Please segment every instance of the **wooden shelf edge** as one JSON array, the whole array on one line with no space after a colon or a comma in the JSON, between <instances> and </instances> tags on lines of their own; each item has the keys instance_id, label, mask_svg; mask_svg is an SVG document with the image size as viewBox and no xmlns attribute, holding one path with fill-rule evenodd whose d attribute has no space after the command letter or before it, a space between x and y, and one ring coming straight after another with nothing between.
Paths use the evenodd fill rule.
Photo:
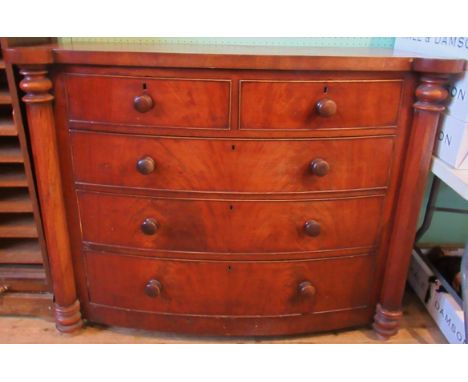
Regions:
<instances>
[{"instance_id":1,"label":"wooden shelf edge","mask_svg":"<svg viewBox=\"0 0 468 382\"><path fill-rule=\"evenodd\" d=\"M14 250L12 251L8 251L0 250L0 266L5 264L32 265L42 265L43 262L40 250L27 252L27 251L18 252Z\"/></svg>"},{"instance_id":2,"label":"wooden shelf edge","mask_svg":"<svg viewBox=\"0 0 468 382\"><path fill-rule=\"evenodd\" d=\"M0 163L23 163L24 159L19 144L10 144L12 143L5 144L1 144L1 141L0 143Z\"/></svg>"},{"instance_id":3,"label":"wooden shelf edge","mask_svg":"<svg viewBox=\"0 0 468 382\"><path fill-rule=\"evenodd\" d=\"M28 188L28 184L25 172L23 167L19 164L7 164L3 163L0 167L0 188Z\"/></svg>"},{"instance_id":4,"label":"wooden shelf edge","mask_svg":"<svg viewBox=\"0 0 468 382\"><path fill-rule=\"evenodd\" d=\"M14 280L34 280L41 281L45 280L45 272L42 266L33 265L29 266L14 265L12 266L0 267L0 280L7 280L5 279Z\"/></svg>"},{"instance_id":5,"label":"wooden shelf edge","mask_svg":"<svg viewBox=\"0 0 468 382\"><path fill-rule=\"evenodd\" d=\"M33 229L25 228L16 228L13 230L1 230L0 228L0 238L18 238L33 239L37 239L38 237L37 230Z\"/></svg>"},{"instance_id":6,"label":"wooden shelf edge","mask_svg":"<svg viewBox=\"0 0 468 382\"><path fill-rule=\"evenodd\" d=\"M0 267L0 284L5 286L9 289L6 293L10 292L13 293L37 293L48 292L50 289L48 285L44 268L40 265L8 265L2 264Z\"/></svg>"},{"instance_id":7,"label":"wooden shelf edge","mask_svg":"<svg viewBox=\"0 0 468 382\"><path fill-rule=\"evenodd\" d=\"M0 213L33 213L33 207L32 202L26 189L21 189L19 190L15 189L10 190L3 190L3 192L0 192Z\"/></svg>"},{"instance_id":8,"label":"wooden shelf edge","mask_svg":"<svg viewBox=\"0 0 468 382\"><path fill-rule=\"evenodd\" d=\"M12 239L8 240L2 239L0 243L0 265L12 264L25 265L42 265L43 261L40 246L38 241L33 239Z\"/></svg>"},{"instance_id":9,"label":"wooden shelf edge","mask_svg":"<svg viewBox=\"0 0 468 382\"><path fill-rule=\"evenodd\" d=\"M53 320L53 295L50 293L12 293L6 292L0 296L0 315L9 315L30 316L41 317Z\"/></svg>"},{"instance_id":10,"label":"wooden shelf edge","mask_svg":"<svg viewBox=\"0 0 468 382\"><path fill-rule=\"evenodd\" d=\"M0 118L0 137L6 137L17 136L18 132L15 124L12 118Z\"/></svg>"},{"instance_id":11,"label":"wooden shelf edge","mask_svg":"<svg viewBox=\"0 0 468 382\"><path fill-rule=\"evenodd\" d=\"M0 238L37 238L38 234L35 222L33 216L18 216L18 217L14 214L7 214L13 217L8 220L0 220ZM0 218L2 217L0 214Z\"/></svg>"},{"instance_id":12,"label":"wooden shelf edge","mask_svg":"<svg viewBox=\"0 0 468 382\"><path fill-rule=\"evenodd\" d=\"M7 90L4 90L0 89L0 105L11 105L12 103L12 98L10 94Z\"/></svg>"}]
</instances>

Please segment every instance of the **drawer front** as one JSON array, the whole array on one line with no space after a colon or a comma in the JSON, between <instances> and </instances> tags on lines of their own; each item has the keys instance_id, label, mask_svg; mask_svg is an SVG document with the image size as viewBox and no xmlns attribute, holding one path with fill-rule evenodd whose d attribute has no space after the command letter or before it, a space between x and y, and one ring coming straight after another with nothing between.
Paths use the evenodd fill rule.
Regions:
<instances>
[{"instance_id":1,"label":"drawer front","mask_svg":"<svg viewBox=\"0 0 468 382\"><path fill-rule=\"evenodd\" d=\"M155 126L162 127L221 129L229 129L230 99L230 80L189 79L140 78L128 77L68 75L66 81L68 100L69 118L72 120Z\"/></svg>"},{"instance_id":2,"label":"drawer front","mask_svg":"<svg viewBox=\"0 0 468 382\"><path fill-rule=\"evenodd\" d=\"M114 255L102 252L90 252L86 254L88 286L90 302L105 305L137 310L181 314L254 316L259 315L280 315L310 313L357 308L365 306L369 303L369 294L374 266L374 256L357 256L345 258L309 261L285 262L203 262L175 260L156 260L139 257Z\"/></svg>"},{"instance_id":3,"label":"drawer front","mask_svg":"<svg viewBox=\"0 0 468 382\"><path fill-rule=\"evenodd\" d=\"M379 221L384 198L380 196L318 201L243 201L176 199L169 199L116 195L79 191L78 197L83 240L87 242L174 251L223 252L228 253L300 252L326 249L364 247L375 245L380 227Z\"/></svg>"},{"instance_id":4,"label":"drawer front","mask_svg":"<svg viewBox=\"0 0 468 382\"><path fill-rule=\"evenodd\" d=\"M71 135L71 141L75 178L78 182L154 189L161 190L270 193L276 192L281 193L360 189L386 187L389 176L389 169L393 152L394 142L392 137L314 140L221 140L159 138L73 131Z\"/></svg>"},{"instance_id":5,"label":"drawer front","mask_svg":"<svg viewBox=\"0 0 468 382\"><path fill-rule=\"evenodd\" d=\"M402 80L374 81L309 81L241 81L240 129L307 129L363 127L396 126L402 86Z\"/></svg>"}]
</instances>

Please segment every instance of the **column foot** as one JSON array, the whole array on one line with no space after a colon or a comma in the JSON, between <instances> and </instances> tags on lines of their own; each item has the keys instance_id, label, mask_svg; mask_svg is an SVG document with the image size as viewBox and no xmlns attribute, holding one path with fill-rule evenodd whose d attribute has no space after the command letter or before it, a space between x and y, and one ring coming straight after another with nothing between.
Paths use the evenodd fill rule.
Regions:
<instances>
[{"instance_id":1,"label":"column foot","mask_svg":"<svg viewBox=\"0 0 468 382\"><path fill-rule=\"evenodd\" d=\"M63 333L72 333L77 331L83 327L83 321L81 317L80 304L77 299L74 303L68 306L59 306L58 304L54 304L56 326L57 330Z\"/></svg>"},{"instance_id":2,"label":"column foot","mask_svg":"<svg viewBox=\"0 0 468 382\"><path fill-rule=\"evenodd\" d=\"M374 318L373 328L378 337L383 340L387 340L398 332L399 324L402 314L402 310L389 310L385 309L379 304L377 304L376 311Z\"/></svg>"}]
</instances>

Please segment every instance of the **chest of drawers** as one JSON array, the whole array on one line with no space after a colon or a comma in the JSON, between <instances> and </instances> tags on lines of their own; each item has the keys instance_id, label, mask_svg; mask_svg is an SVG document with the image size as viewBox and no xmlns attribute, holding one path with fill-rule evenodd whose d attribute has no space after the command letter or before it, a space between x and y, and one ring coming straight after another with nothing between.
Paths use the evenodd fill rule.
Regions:
<instances>
[{"instance_id":1,"label":"chest of drawers","mask_svg":"<svg viewBox=\"0 0 468 382\"><path fill-rule=\"evenodd\" d=\"M82 316L92 322L187 333L233 335L278 335L342 328L370 324L385 339L396 332L410 253L438 120L447 93L444 87L449 75L463 71L463 61L422 59L389 55L332 53L323 51L277 51L219 48L216 52L184 47L155 47L143 52L121 47L41 46L10 49L6 57L20 68L33 150L55 292L57 328L68 333L82 326Z\"/></svg>"}]
</instances>

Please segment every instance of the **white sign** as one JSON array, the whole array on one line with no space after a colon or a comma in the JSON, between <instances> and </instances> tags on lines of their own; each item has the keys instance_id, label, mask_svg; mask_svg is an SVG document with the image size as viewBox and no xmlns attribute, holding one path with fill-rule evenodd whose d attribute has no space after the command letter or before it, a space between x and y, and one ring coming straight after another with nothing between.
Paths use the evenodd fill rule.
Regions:
<instances>
[{"instance_id":1,"label":"white sign","mask_svg":"<svg viewBox=\"0 0 468 382\"><path fill-rule=\"evenodd\" d=\"M464 318L463 311L452 296L445 292L440 292L437 283L428 281L432 278L433 273L416 252L413 252L408 278L409 283L420 299L424 304L428 312L434 320L439 328L450 344L463 344L465 341Z\"/></svg>"},{"instance_id":2,"label":"white sign","mask_svg":"<svg viewBox=\"0 0 468 382\"><path fill-rule=\"evenodd\" d=\"M409 38L396 38L394 48L395 51L409 52L421 56L437 56L440 58L457 58L468 59L468 37L411 37ZM448 89L450 97L447 113L456 118L463 121L468 121L468 71L457 77L450 83Z\"/></svg>"},{"instance_id":3,"label":"white sign","mask_svg":"<svg viewBox=\"0 0 468 382\"><path fill-rule=\"evenodd\" d=\"M459 76L453 81L449 85L448 89L450 98L447 107L447 113L452 116L462 121L468 121L468 72L465 72L463 75Z\"/></svg>"},{"instance_id":4,"label":"white sign","mask_svg":"<svg viewBox=\"0 0 468 382\"><path fill-rule=\"evenodd\" d=\"M405 38L396 38L394 48L394 50L416 53L423 55L438 56L442 58L461 58L468 59L468 37L407 37Z\"/></svg>"}]
</instances>

